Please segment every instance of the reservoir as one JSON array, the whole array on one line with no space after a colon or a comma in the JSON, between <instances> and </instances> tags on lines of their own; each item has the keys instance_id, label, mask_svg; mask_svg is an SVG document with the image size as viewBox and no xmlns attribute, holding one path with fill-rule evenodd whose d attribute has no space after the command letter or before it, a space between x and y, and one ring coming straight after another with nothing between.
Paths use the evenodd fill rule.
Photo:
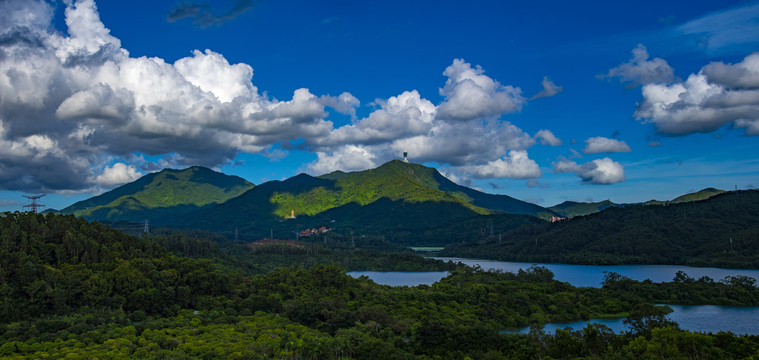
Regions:
<instances>
[{"instance_id":1,"label":"reservoir","mask_svg":"<svg viewBox=\"0 0 759 360\"><path fill-rule=\"evenodd\" d=\"M682 271L695 280L705 275L719 282L727 276L745 275L759 280L759 270L749 269L706 268L675 265L609 265L605 266L512 262L459 258L438 258L439 260L458 262L471 266L479 266L485 270L500 270L506 272L516 272L527 269L534 265L546 267L554 273L554 279L579 287L600 287L606 272L614 272L632 279L642 281L648 279L654 282L670 282L678 271ZM691 331L708 332L730 331L736 334L759 335L759 327L754 319L759 319L759 307L732 307L709 305L688 306L678 305L668 305L675 311L669 314L669 320L677 322L682 329ZM447 275L448 271L410 272L396 271L390 272L368 271L355 271L347 273L354 277L365 275L377 283L394 286L415 286L423 284L430 285ZM555 329L562 329L568 327L579 330L585 327L588 321L577 321L569 323L549 323L544 325L545 333L554 333ZM591 319L590 322L606 325L615 332L620 333L629 329L623 324L624 317L615 319ZM522 333L530 332L528 327L512 331Z\"/></svg>"},{"instance_id":2,"label":"reservoir","mask_svg":"<svg viewBox=\"0 0 759 360\"><path fill-rule=\"evenodd\" d=\"M709 332L716 333L721 331L734 333L738 335L746 334L751 335L759 335L759 328L754 320L759 318L759 307L732 307L709 305L686 306L680 305L667 305L675 311L668 315L669 319L678 323L681 329L698 332ZM580 330L586 326L588 322L597 323L607 326L616 333L620 333L629 330L623 323L624 317L614 319L592 319L588 321L579 321L567 323L549 323L544 325L543 329L546 333L553 334L556 329L572 328L574 330ZM530 327L507 332L528 334Z\"/></svg>"},{"instance_id":3,"label":"reservoir","mask_svg":"<svg viewBox=\"0 0 759 360\"><path fill-rule=\"evenodd\" d=\"M521 269L525 270L534 265L546 267L554 273L554 279L579 287L600 287L604 276L606 272L614 272L638 281L649 279L654 282L670 282L678 271L682 271L692 278L697 279L705 275L716 281L722 280L727 276L745 275L759 280L759 269L734 269L693 267L678 265L583 265L513 262L460 258L435 257L439 260L458 262L471 266L479 266L484 270L497 270L516 273ZM430 285L448 274L444 271L420 272L401 272L354 271L347 273L355 278L364 274L377 283L395 286L414 286L422 284Z\"/></svg>"}]
</instances>

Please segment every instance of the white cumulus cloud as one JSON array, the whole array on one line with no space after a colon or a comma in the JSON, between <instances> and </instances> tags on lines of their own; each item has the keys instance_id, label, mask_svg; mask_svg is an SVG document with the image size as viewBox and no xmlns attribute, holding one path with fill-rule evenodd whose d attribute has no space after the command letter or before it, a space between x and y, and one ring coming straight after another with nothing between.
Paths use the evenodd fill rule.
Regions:
<instances>
[{"instance_id":1,"label":"white cumulus cloud","mask_svg":"<svg viewBox=\"0 0 759 360\"><path fill-rule=\"evenodd\" d=\"M373 153L361 146L351 145L347 145L339 151L329 153L323 152L317 152L317 161L307 165L306 171L318 174L325 174L336 170L349 171L353 171L362 170L375 167L380 165L375 162Z\"/></svg>"},{"instance_id":2,"label":"white cumulus cloud","mask_svg":"<svg viewBox=\"0 0 759 360\"><path fill-rule=\"evenodd\" d=\"M554 83L546 76L542 81L543 90L533 96L530 100L546 97L550 97L554 96L563 90L563 86L558 86Z\"/></svg>"},{"instance_id":3,"label":"white cumulus cloud","mask_svg":"<svg viewBox=\"0 0 759 360\"><path fill-rule=\"evenodd\" d=\"M472 65L458 58L443 72L448 78L441 92L446 98L437 106L414 90L406 91L385 100L379 98L374 102L380 107L364 118L333 130L327 136L307 138L302 147L317 152L318 158L305 169L316 174L338 170L350 171L366 169L390 160L400 158L404 151L408 152L410 161L421 163L431 162L450 165L448 170L451 174L458 173L459 178L464 175L479 178L508 177L513 178L530 178L540 176L540 170L536 163L527 157L526 149L534 145L538 139L547 144L561 144L560 140L548 130L542 130L534 138L509 122L498 119L505 113L518 111L524 102L517 88L503 85L485 75L481 67ZM458 106L456 102L467 102ZM364 157L360 162L356 157Z\"/></svg>"},{"instance_id":4,"label":"white cumulus cloud","mask_svg":"<svg viewBox=\"0 0 759 360\"><path fill-rule=\"evenodd\" d=\"M691 74L686 81L669 84L648 84L642 88L643 99L635 113L636 118L644 122L654 124L660 134L672 136L682 136L694 133L706 133L714 131L728 124L738 128L744 128L747 135L759 135L759 71L759 53L753 53L737 64L728 64L714 62L706 66L697 74Z\"/></svg>"},{"instance_id":5,"label":"white cumulus cloud","mask_svg":"<svg viewBox=\"0 0 759 360\"><path fill-rule=\"evenodd\" d=\"M341 113L355 117L356 113L356 108L360 106L360 101L355 97L351 94L347 92L343 92L342 94L336 97L327 95L320 96L320 103L325 106L328 106L332 108Z\"/></svg>"},{"instance_id":6,"label":"white cumulus cloud","mask_svg":"<svg viewBox=\"0 0 759 360\"><path fill-rule=\"evenodd\" d=\"M759 88L759 53L754 53L744 58L746 59L737 64L727 64L720 62L713 62L702 68L702 74L706 76L710 82L727 88L742 89L755 89Z\"/></svg>"},{"instance_id":7,"label":"white cumulus cloud","mask_svg":"<svg viewBox=\"0 0 759 360\"><path fill-rule=\"evenodd\" d=\"M483 179L488 178L505 178L526 179L539 178L542 174L538 165L534 160L529 159L527 151L521 150L515 150L509 152L507 156L502 158L491 161L486 164L475 166L465 166L460 168L461 171L472 175L477 178Z\"/></svg>"},{"instance_id":8,"label":"white cumulus cloud","mask_svg":"<svg viewBox=\"0 0 759 360\"><path fill-rule=\"evenodd\" d=\"M111 183L99 173L113 158L125 160L137 153L157 157L156 162L173 166L194 165L215 166L229 161L242 152L269 154L274 144L284 144L304 138L325 137L334 127L326 118L325 105L350 114L359 101L347 92L334 99L316 96L307 89L296 89L291 100L274 100L261 95L251 81L254 71L248 64L231 64L220 54L209 50L195 51L171 64L158 57L132 57L101 21L94 0L71 1L64 12L68 35L52 30L53 9L46 1L0 1L0 86L0 142L17 145L11 153L0 159L0 188L30 191L80 191ZM45 139L52 147L30 146L34 139Z\"/></svg>"},{"instance_id":9,"label":"white cumulus cloud","mask_svg":"<svg viewBox=\"0 0 759 360\"><path fill-rule=\"evenodd\" d=\"M479 66L474 67L462 59L455 59L451 65L445 69L444 74L448 79L439 93L445 97L444 102L439 106L437 116L442 119L466 121L480 118L498 116L504 113L516 111L521 109L526 100L521 94L521 89L510 86L504 86L484 74L484 70Z\"/></svg>"},{"instance_id":10,"label":"white cumulus cloud","mask_svg":"<svg viewBox=\"0 0 759 360\"><path fill-rule=\"evenodd\" d=\"M549 130L545 129L541 129L535 134L534 138L539 140L542 145L558 146L562 145L562 141L558 138Z\"/></svg>"},{"instance_id":11,"label":"white cumulus cloud","mask_svg":"<svg viewBox=\"0 0 759 360\"><path fill-rule=\"evenodd\" d=\"M379 107L364 118L355 117L360 101L347 91L337 96L314 94L307 88L295 89L291 99L271 99L253 84L253 68L245 63L232 64L221 54L209 49L188 51L188 56L170 63L159 57L133 57L101 21L94 0L66 1L65 20L67 31L54 31L52 5L42 0L8 0L0 2L0 151L0 189L57 192L96 191L158 167L198 165L216 166L230 162L242 152L280 158L294 147L316 153L317 159L306 168L313 173L365 169L399 157L406 149L413 161L449 165L453 171L465 166L485 166L482 171L473 171L471 176L499 176L523 178L540 173L525 151L539 141L553 145L561 142L547 129L534 138L501 116L518 111L527 103L519 87L505 85L486 75L484 69L456 58L443 72L447 79L440 92L444 99L436 104L412 90L373 102ZM337 128L328 118L327 107L352 117L351 123ZM546 96L561 89L545 77L543 84Z\"/></svg>"},{"instance_id":12,"label":"white cumulus cloud","mask_svg":"<svg viewBox=\"0 0 759 360\"><path fill-rule=\"evenodd\" d=\"M107 166L103 169L103 173L97 176L93 181L98 185L110 188L111 187L120 185L134 181L140 178L143 174L139 172L135 166L122 163L116 163L111 166Z\"/></svg>"},{"instance_id":13,"label":"white cumulus cloud","mask_svg":"<svg viewBox=\"0 0 759 360\"><path fill-rule=\"evenodd\" d=\"M573 161L565 159L561 159L553 164L555 173L574 173L581 178L584 183L593 184L598 184L607 185L621 182L626 180L624 172L624 167L619 163L607 157L591 161L583 164L579 164Z\"/></svg>"},{"instance_id":14,"label":"white cumulus cloud","mask_svg":"<svg viewBox=\"0 0 759 360\"><path fill-rule=\"evenodd\" d=\"M587 154L606 153L629 152L632 150L624 141L609 138L601 137L591 137L585 141L587 146L583 149L583 153Z\"/></svg>"},{"instance_id":15,"label":"white cumulus cloud","mask_svg":"<svg viewBox=\"0 0 759 360\"><path fill-rule=\"evenodd\" d=\"M618 77L622 83L629 83L633 86L652 83L667 83L674 80L674 71L665 60L658 58L648 60L649 55L645 46L639 43L636 48L632 50L633 57L630 61L612 69L603 77Z\"/></svg>"},{"instance_id":16,"label":"white cumulus cloud","mask_svg":"<svg viewBox=\"0 0 759 360\"><path fill-rule=\"evenodd\" d=\"M247 100L257 97L257 89L252 84L253 68L246 64L237 64L231 65L222 55L207 49L204 53L194 49L192 57L186 57L178 60L173 64L176 71L192 84L203 90L212 93L220 102L230 102L237 97L242 97Z\"/></svg>"}]
</instances>

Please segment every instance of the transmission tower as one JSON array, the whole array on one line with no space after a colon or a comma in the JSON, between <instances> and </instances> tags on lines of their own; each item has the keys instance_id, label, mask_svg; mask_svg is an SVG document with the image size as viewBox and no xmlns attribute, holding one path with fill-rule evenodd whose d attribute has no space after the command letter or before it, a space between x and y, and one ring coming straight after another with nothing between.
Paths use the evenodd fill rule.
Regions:
<instances>
[{"instance_id":1,"label":"transmission tower","mask_svg":"<svg viewBox=\"0 0 759 360\"><path fill-rule=\"evenodd\" d=\"M42 208L46 205L40 204L36 201L47 194L42 194L40 195L23 195L23 197L30 199L31 203L26 205L23 205L23 208L30 208L33 213L37 213L37 208Z\"/></svg>"},{"instance_id":2,"label":"transmission tower","mask_svg":"<svg viewBox=\"0 0 759 360\"><path fill-rule=\"evenodd\" d=\"M146 219L144 221L144 228L143 233L149 235L149 221L150 220Z\"/></svg>"}]
</instances>

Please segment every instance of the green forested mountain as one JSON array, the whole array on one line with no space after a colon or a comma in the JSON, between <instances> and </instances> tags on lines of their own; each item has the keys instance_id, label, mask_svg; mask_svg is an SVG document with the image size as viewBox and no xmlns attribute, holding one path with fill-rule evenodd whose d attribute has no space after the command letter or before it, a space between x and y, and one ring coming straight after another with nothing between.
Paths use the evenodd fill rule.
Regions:
<instances>
[{"instance_id":1,"label":"green forested mountain","mask_svg":"<svg viewBox=\"0 0 759 360\"><path fill-rule=\"evenodd\" d=\"M607 200L599 202L582 202L566 201L548 208L563 217L570 217L581 216L599 212L607 208L619 205Z\"/></svg>"},{"instance_id":2,"label":"green forested mountain","mask_svg":"<svg viewBox=\"0 0 759 360\"><path fill-rule=\"evenodd\" d=\"M531 203L515 199L509 196L490 194L478 191L474 189L459 185L454 183L442 176L439 172L435 171L432 175L438 185L439 189L447 192L467 201L476 206L499 211L511 214L520 214L536 216L542 218L547 219L556 214L550 210Z\"/></svg>"},{"instance_id":3,"label":"green forested mountain","mask_svg":"<svg viewBox=\"0 0 759 360\"><path fill-rule=\"evenodd\" d=\"M554 213L539 206L520 201L504 195L490 195L455 184L438 173L435 169L393 160L375 169L351 173L337 172L318 177L302 174L286 180L267 182L225 203L197 211L185 216L160 219L155 222L171 226L190 227L221 231L235 230L267 236L272 231L283 237L298 229L317 226L359 230L365 233L380 233L390 235L395 232L411 232L448 225L470 218L492 214L527 214L535 216L549 216ZM291 212L295 214L295 219L290 219Z\"/></svg>"},{"instance_id":4,"label":"green forested mountain","mask_svg":"<svg viewBox=\"0 0 759 360\"><path fill-rule=\"evenodd\" d=\"M726 192L723 190L712 188L707 188L701 190L697 192L686 194L678 197L672 200L667 201L651 200L645 203L647 205L663 205L679 203L696 201L703 200L707 199L711 197Z\"/></svg>"},{"instance_id":5,"label":"green forested mountain","mask_svg":"<svg viewBox=\"0 0 759 360\"><path fill-rule=\"evenodd\" d=\"M340 190L335 195L339 204L355 203L362 205L366 205L379 199L384 198L394 201L400 200L413 203L434 201L458 203L479 214L486 214L502 212L513 214L526 214L536 216L551 216L551 212L537 205L518 200L505 195L496 195L484 193L464 186L457 185L440 174L436 169L410 163L394 160L374 169L351 173L335 172L319 177L334 181L335 187ZM292 207L303 205L295 201L289 202L284 199L274 199L287 209L288 204ZM304 214L311 215L315 214L307 210Z\"/></svg>"},{"instance_id":6,"label":"green forested mountain","mask_svg":"<svg viewBox=\"0 0 759 360\"><path fill-rule=\"evenodd\" d=\"M69 214L88 219L106 221L139 221L169 215L183 214L210 205L220 203L237 196L255 186L240 177L225 175L204 167L195 166L182 170L167 169L160 172L148 174L137 180L102 194L74 204L60 211L63 214Z\"/></svg>"},{"instance_id":7,"label":"green forested mountain","mask_svg":"<svg viewBox=\"0 0 759 360\"><path fill-rule=\"evenodd\" d=\"M596 264L680 264L700 266L743 267L759 268L759 190L726 192L704 200L659 206L645 205L626 206L622 208L612 207L597 213L556 223L545 223L526 226L504 233L500 243L492 237L480 237L478 242L449 246L444 252L450 255L508 260Z\"/></svg>"},{"instance_id":8,"label":"green forested mountain","mask_svg":"<svg viewBox=\"0 0 759 360\"><path fill-rule=\"evenodd\" d=\"M641 205L639 204L617 204L606 200L599 202L582 202L566 201L548 208L550 210L564 217L571 217L587 215L598 212L610 207L622 207L632 205ZM644 205L664 205L704 200L714 196L725 192L726 191L713 188L707 188L696 192L682 195L672 200L658 201L660 200L651 200L644 203Z\"/></svg>"}]
</instances>

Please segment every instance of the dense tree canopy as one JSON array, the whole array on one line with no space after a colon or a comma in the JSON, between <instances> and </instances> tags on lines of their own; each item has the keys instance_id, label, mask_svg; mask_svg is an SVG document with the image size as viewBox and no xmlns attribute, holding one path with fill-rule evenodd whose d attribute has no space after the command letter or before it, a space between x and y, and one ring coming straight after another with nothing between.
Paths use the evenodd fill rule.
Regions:
<instances>
[{"instance_id":1,"label":"dense tree canopy","mask_svg":"<svg viewBox=\"0 0 759 360\"><path fill-rule=\"evenodd\" d=\"M759 268L759 190L748 190L723 193L702 201L664 205L643 205L609 208L598 213L574 218L566 221L528 225L491 236L474 237L468 242L448 246L444 253L448 255L518 261L550 262L586 264L673 264L743 268Z\"/></svg>"},{"instance_id":2,"label":"dense tree canopy","mask_svg":"<svg viewBox=\"0 0 759 360\"><path fill-rule=\"evenodd\" d=\"M458 267L438 283L413 287L380 286L367 278L351 278L340 265L308 265L280 268L252 277L242 275L231 261L220 267L211 260L177 256L150 239L130 237L104 226L67 216L21 213L6 214L0 218L0 344L0 356L7 358L236 358L356 358L369 359L440 358L566 358L599 356L612 358L657 357L741 358L759 355L759 337L728 334L696 334L680 330L665 318L664 310L653 303L759 305L759 291L751 279L736 277L717 282L710 279L693 279L681 273L670 283L639 282L609 273L601 288L578 288L555 280L548 269L536 267L513 274ZM502 330L530 324L629 315L630 331L619 335L598 324L575 331L561 330L549 335L536 330L527 335L502 334ZM203 241L168 237L160 242L171 243L196 256L218 253Z\"/></svg>"}]
</instances>

